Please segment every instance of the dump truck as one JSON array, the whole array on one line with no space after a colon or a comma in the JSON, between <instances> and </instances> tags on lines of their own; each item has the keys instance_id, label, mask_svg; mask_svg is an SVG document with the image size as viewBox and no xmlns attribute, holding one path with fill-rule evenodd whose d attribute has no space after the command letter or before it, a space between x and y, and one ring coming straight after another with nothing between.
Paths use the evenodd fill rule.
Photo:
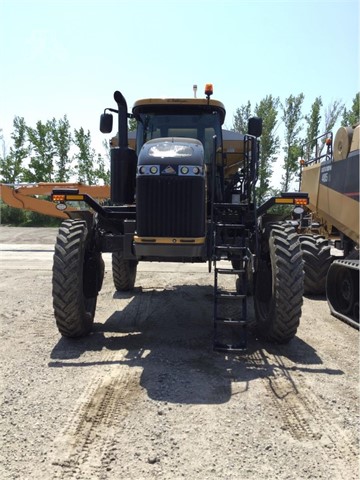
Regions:
<instances>
[{"instance_id":1,"label":"dump truck","mask_svg":"<svg viewBox=\"0 0 360 480\"><path fill-rule=\"evenodd\" d=\"M301 221L300 234L305 265L305 292L311 294L326 294L331 313L335 316L358 328L359 324L359 155L360 123L351 127L340 126L335 135L331 132L327 132L303 146L303 152L309 152L301 160L300 190L309 193L309 203ZM337 256L331 254L331 248L336 248ZM311 147L315 146L315 152Z\"/></svg>"},{"instance_id":2,"label":"dump truck","mask_svg":"<svg viewBox=\"0 0 360 480\"><path fill-rule=\"evenodd\" d=\"M249 119L248 132L228 148L224 148L223 127L226 112L223 103L212 98L213 88L208 84L203 98L149 98L136 101L129 114L124 95L117 90L114 94L116 108L106 107L100 118L100 131L105 134L112 133L114 113L117 119L117 134L111 140L110 158L111 176L109 201L102 205L89 194L76 188L59 187L52 190L51 198L60 212L69 216L60 225L55 246L52 287L54 314L59 332L65 337L80 337L92 331L98 294L101 290L104 274L103 252L111 252L114 286L117 291L130 291L135 287L138 262L161 262L206 263L213 278L213 348L217 351L242 351L246 348L249 323L247 305L249 294L253 292L256 317L255 326L256 334L269 341L286 343L294 337L300 322L303 293L303 260L299 237L292 225L277 221L270 211L274 205L308 205L308 195L304 192L286 192L268 199L263 205L257 205L255 190L258 175L259 141L262 131L262 119L255 117ZM129 147L128 118L136 119L137 125L135 142ZM67 209L79 201L87 208ZM224 277L235 281L223 282Z\"/></svg>"}]
</instances>

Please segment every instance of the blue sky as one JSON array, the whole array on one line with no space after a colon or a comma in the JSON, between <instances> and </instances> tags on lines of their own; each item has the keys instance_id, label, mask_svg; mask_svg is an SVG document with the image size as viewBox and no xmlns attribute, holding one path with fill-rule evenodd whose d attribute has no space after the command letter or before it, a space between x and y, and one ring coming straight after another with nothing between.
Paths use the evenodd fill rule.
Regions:
<instances>
[{"instance_id":1,"label":"blue sky","mask_svg":"<svg viewBox=\"0 0 360 480\"><path fill-rule=\"evenodd\" d=\"M214 98L224 102L227 112L225 126L231 128L236 108L250 100L253 105L269 94L285 99L288 95L303 92L305 96L304 114L317 96L322 95L324 106L340 98L349 108L359 87L359 3L354 0L292 0L276 1L208 0L204 1L138 0L55 0L40 1L0 0L0 44L1 52L0 99L0 125L8 145L14 116L23 116L28 125L34 126L37 120L60 119L66 114L72 127L89 129L95 146L101 144L103 137L98 129L99 117L105 107L115 107L113 92L118 89L124 94L130 111L135 99L154 97L193 97L192 84L198 84L198 97L202 95L205 83L214 83Z\"/></svg>"}]
</instances>

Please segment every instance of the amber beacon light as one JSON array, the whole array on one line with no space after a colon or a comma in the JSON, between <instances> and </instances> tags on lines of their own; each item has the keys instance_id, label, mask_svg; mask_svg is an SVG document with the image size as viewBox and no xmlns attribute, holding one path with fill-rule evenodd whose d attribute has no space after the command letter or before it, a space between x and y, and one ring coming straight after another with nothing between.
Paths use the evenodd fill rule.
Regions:
<instances>
[{"instance_id":1,"label":"amber beacon light","mask_svg":"<svg viewBox=\"0 0 360 480\"><path fill-rule=\"evenodd\" d=\"M205 85L205 95L208 97L212 95L213 93L213 84L209 83Z\"/></svg>"}]
</instances>

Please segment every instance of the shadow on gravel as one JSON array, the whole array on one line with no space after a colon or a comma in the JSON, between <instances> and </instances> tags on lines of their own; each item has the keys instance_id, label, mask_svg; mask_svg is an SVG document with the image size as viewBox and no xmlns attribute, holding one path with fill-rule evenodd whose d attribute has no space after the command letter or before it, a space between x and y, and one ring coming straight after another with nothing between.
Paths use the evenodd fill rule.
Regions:
<instances>
[{"instance_id":1,"label":"shadow on gravel","mask_svg":"<svg viewBox=\"0 0 360 480\"><path fill-rule=\"evenodd\" d=\"M270 379L280 373L285 374L292 382L291 372L300 371L322 373L326 375L338 375L344 372L329 369L324 367L321 359L310 345L296 337L287 345L273 345L259 340L250 332L248 336L248 347L245 353L237 354L217 353L212 350L212 286L185 285L159 291L138 289L134 294L116 294L119 299L127 299L128 303L123 310L114 312L103 324L95 323L93 333L87 337L80 339L71 339L61 338L52 351L49 367L55 368L100 366L112 364L134 366L142 368L140 383L150 398L171 403L196 404L216 404L228 402L232 395L232 385L238 382L237 395L248 391L251 381L261 378ZM87 352L92 352L91 361L85 359ZM249 317L255 314L250 305ZM121 356L111 352L122 352ZM98 357L94 352L99 352Z\"/></svg>"}]
</instances>

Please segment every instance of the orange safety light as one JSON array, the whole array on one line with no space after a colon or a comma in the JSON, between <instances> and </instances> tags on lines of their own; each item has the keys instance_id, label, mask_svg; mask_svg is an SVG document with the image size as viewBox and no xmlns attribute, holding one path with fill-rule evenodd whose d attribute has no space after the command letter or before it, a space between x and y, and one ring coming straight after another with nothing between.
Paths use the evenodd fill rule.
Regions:
<instances>
[{"instance_id":1,"label":"orange safety light","mask_svg":"<svg viewBox=\"0 0 360 480\"><path fill-rule=\"evenodd\" d=\"M332 141L331 143L331 138L327 138L325 142L327 146L331 145Z\"/></svg>"},{"instance_id":2,"label":"orange safety light","mask_svg":"<svg viewBox=\"0 0 360 480\"><path fill-rule=\"evenodd\" d=\"M308 199L306 198L295 198L294 204L295 203L297 205L307 205L308 203Z\"/></svg>"},{"instance_id":3,"label":"orange safety light","mask_svg":"<svg viewBox=\"0 0 360 480\"><path fill-rule=\"evenodd\" d=\"M208 97L212 95L213 93L213 84L210 83L205 85L205 95Z\"/></svg>"},{"instance_id":4,"label":"orange safety light","mask_svg":"<svg viewBox=\"0 0 360 480\"><path fill-rule=\"evenodd\" d=\"M304 163L306 163L304 159L300 159L300 165L302 165L302 166L306 164Z\"/></svg>"},{"instance_id":5,"label":"orange safety light","mask_svg":"<svg viewBox=\"0 0 360 480\"><path fill-rule=\"evenodd\" d=\"M62 194L60 195L54 194L56 195L52 195L52 199L53 201L64 202L66 200L66 196Z\"/></svg>"}]
</instances>

